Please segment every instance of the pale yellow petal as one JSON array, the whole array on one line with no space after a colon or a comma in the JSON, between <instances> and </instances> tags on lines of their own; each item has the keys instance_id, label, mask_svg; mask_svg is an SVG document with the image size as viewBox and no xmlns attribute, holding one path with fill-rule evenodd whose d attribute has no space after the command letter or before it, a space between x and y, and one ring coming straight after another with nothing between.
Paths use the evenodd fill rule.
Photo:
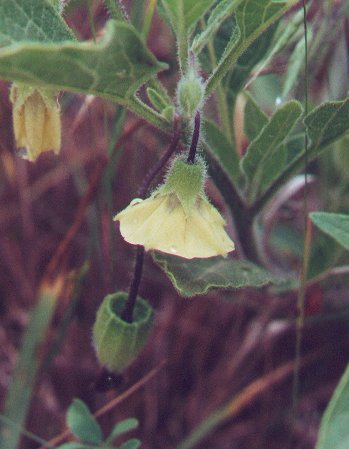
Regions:
<instances>
[{"instance_id":1,"label":"pale yellow petal","mask_svg":"<svg viewBox=\"0 0 349 449\"><path fill-rule=\"evenodd\" d=\"M186 223L186 219L183 207L179 204L174 208L168 207L168 203L165 215L163 215L160 222L160 226L153 226L152 232L149 232L149 238L145 249L155 249L163 252L185 257L187 251L184 240Z\"/></svg>"},{"instance_id":2,"label":"pale yellow petal","mask_svg":"<svg viewBox=\"0 0 349 449\"><path fill-rule=\"evenodd\" d=\"M149 233L149 225L148 220L156 212L156 218L159 214L159 207L162 212L162 207L160 206L166 203L166 197L151 197L146 200L140 200L136 202L132 202L128 207L115 216L114 220L120 221L120 231L125 240L134 244L144 245L149 237L147 233ZM160 218L160 224L161 222L161 216Z\"/></svg>"}]
</instances>

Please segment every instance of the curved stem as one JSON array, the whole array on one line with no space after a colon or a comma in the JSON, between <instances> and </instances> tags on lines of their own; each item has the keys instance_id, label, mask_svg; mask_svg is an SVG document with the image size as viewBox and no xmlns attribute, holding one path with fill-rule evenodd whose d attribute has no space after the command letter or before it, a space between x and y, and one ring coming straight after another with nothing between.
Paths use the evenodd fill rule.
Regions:
<instances>
[{"instance_id":1,"label":"curved stem","mask_svg":"<svg viewBox=\"0 0 349 449\"><path fill-rule=\"evenodd\" d=\"M136 258L133 277L130 285L128 297L125 307L121 314L121 318L126 321L131 323L133 320L133 311L135 306L143 269L144 253L144 246L137 246ZM167 150L166 151L146 177L138 193L140 198L144 198L147 194L151 184L155 178L168 161L177 148L180 138L180 129L179 125L180 121L178 116L175 116L174 125L173 137Z\"/></svg>"},{"instance_id":2,"label":"curved stem","mask_svg":"<svg viewBox=\"0 0 349 449\"><path fill-rule=\"evenodd\" d=\"M137 295L142 275L143 264L144 258L144 246L137 246L136 260L135 263L134 274L130 286L128 298L124 309L121 315L121 317L124 321L132 323L133 319L133 312L136 302Z\"/></svg>"},{"instance_id":3,"label":"curved stem","mask_svg":"<svg viewBox=\"0 0 349 449\"><path fill-rule=\"evenodd\" d=\"M188 155L187 162L189 164L193 164L195 161L196 152L200 134L201 117L199 111L197 111L194 121L194 127L191 144Z\"/></svg>"}]
</instances>

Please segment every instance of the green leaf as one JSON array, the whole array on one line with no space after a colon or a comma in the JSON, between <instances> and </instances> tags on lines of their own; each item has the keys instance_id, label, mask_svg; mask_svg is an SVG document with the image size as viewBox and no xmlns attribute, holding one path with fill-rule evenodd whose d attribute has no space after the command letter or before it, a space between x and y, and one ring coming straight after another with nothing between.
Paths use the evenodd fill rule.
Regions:
<instances>
[{"instance_id":1,"label":"green leaf","mask_svg":"<svg viewBox=\"0 0 349 449\"><path fill-rule=\"evenodd\" d=\"M304 121L308 129L308 134L311 140L311 144L308 149L308 160L309 162L316 158L325 148L349 132L349 97L341 101L323 103L308 114ZM284 169L262 195L255 204L254 209L255 213L261 210L275 192L278 189L284 185L287 180L299 170L304 167L304 145L303 150L298 152L294 149L288 148L289 153L287 158L291 159Z\"/></svg>"},{"instance_id":2,"label":"green leaf","mask_svg":"<svg viewBox=\"0 0 349 449\"><path fill-rule=\"evenodd\" d=\"M201 294L205 294L212 288L224 288L235 289L251 287L262 287L272 283L278 284L279 280L271 274L251 262L244 260L225 259L221 257L215 257L204 259L200 259L186 260L179 257L167 255L160 253L153 253L153 258L164 271L169 278L180 295L184 297L190 297Z\"/></svg>"},{"instance_id":3,"label":"green leaf","mask_svg":"<svg viewBox=\"0 0 349 449\"><path fill-rule=\"evenodd\" d=\"M245 98L246 96L246 102L244 112L244 129L246 134L250 141L254 140L262 130L264 126L268 123L269 119L267 115L261 110L253 98L250 94L246 93Z\"/></svg>"},{"instance_id":4,"label":"green leaf","mask_svg":"<svg viewBox=\"0 0 349 449\"><path fill-rule=\"evenodd\" d=\"M188 32L195 26L199 19L203 16L216 0L199 0L201 1L193 0L161 0L161 10L167 18L172 26L177 35L182 27Z\"/></svg>"},{"instance_id":5,"label":"green leaf","mask_svg":"<svg viewBox=\"0 0 349 449\"><path fill-rule=\"evenodd\" d=\"M218 160L233 182L236 183L240 177L241 173L239 163L239 159L237 154L233 143L228 140L224 134L212 121L205 119L203 127L204 131L205 141L210 151Z\"/></svg>"},{"instance_id":6,"label":"green leaf","mask_svg":"<svg viewBox=\"0 0 349 449\"><path fill-rule=\"evenodd\" d=\"M315 157L323 149L348 132L349 128L349 98L343 99L345 100L323 103L312 111L305 117L304 122L307 128L308 134L311 140L310 154L311 158Z\"/></svg>"},{"instance_id":7,"label":"green leaf","mask_svg":"<svg viewBox=\"0 0 349 449\"><path fill-rule=\"evenodd\" d=\"M301 36L288 61L286 74L283 88L281 96L282 98L286 98L291 90L297 83L297 81L302 79L301 73L304 63L306 54L305 49L305 41L303 36ZM308 35L307 40L311 41L311 34L308 28Z\"/></svg>"},{"instance_id":8,"label":"green leaf","mask_svg":"<svg viewBox=\"0 0 349 449\"><path fill-rule=\"evenodd\" d=\"M67 41L75 39L73 33L63 20L54 6L47 0L0 0L0 47L13 44L22 41L34 41L46 43Z\"/></svg>"},{"instance_id":9,"label":"green leaf","mask_svg":"<svg viewBox=\"0 0 349 449\"><path fill-rule=\"evenodd\" d=\"M110 434L106 440L107 443L111 442L118 436L124 433L134 429L138 427L139 423L137 419L133 418L129 418L122 421L116 424L112 430Z\"/></svg>"},{"instance_id":10,"label":"green leaf","mask_svg":"<svg viewBox=\"0 0 349 449\"><path fill-rule=\"evenodd\" d=\"M298 1L292 0L276 3L271 0L246 0L236 9L236 17L238 28L242 31L237 44L224 53L218 65L207 82L206 95L209 96L223 77L224 77L242 54L267 28L275 22Z\"/></svg>"},{"instance_id":11,"label":"green leaf","mask_svg":"<svg viewBox=\"0 0 349 449\"><path fill-rule=\"evenodd\" d=\"M66 419L68 427L69 427L74 435L84 442L89 443L96 444L100 444L103 439L102 432L100 427L94 416L93 416L84 402L78 399L74 399L67 412Z\"/></svg>"},{"instance_id":12,"label":"green leaf","mask_svg":"<svg viewBox=\"0 0 349 449\"><path fill-rule=\"evenodd\" d=\"M221 25L235 10L243 0L221 0L215 7L212 11L209 17L205 28L200 34L196 36L191 47L191 49L195 54L199 54L202 49L209 41L218 30Z\"/></svg>"},{"instance_id":13,"label":"green leaf","mask_svg":"<svg viewBox=\"0 0 349 449\"><path fill-rule=\"evenodd\" d=\"M315 225L325 233L333 238L342 246L349 251L349 215L333 213L319 212L310 212L310 218Z\"/></svg>"},{"instance_id":14,"label":"green leaf","mask_svg":"<svg viewBox=\"0 0 349 449\"><path fill-rule=\"evenodd\" d=\"M32 43L22 42L0 49L0 77L4 79L23 82L30 84L51 87L57 90L64 90L100 96L127 105L127 99L136 92L138 88L160 70L167 66L157 61L147 48L134 28L128 24L111 20L107 24L105 36L96 44L92 42Z\"/></svg>"},{"instance_id":15,"label":"green leaf","mask_svg":"<svg viewBox=\"0 0 349 449\"><path fill-rule=\"evenodd\" d=\"M348 365L326 409L322 419L317 444L315 449L347 449L349 446L349 434L348 430L349 414L349 365Z\"/></svg>"},{"instance_id":16,"label":"green leaf","mask_svg":"<svg viewBox=\"0 0 349 449\"><path fill-rule=\"evenodd\" d=\"M290 101L278 109L254 140L250 144L245 155L241 161L241 167L246 175L249 182L248 189L248 193L249 201L252 202L258 195L262 191L272 182L283 169L286 159L286 152L285 148L282 144L302 114L302 107L298 101Z\"/></svg>"},{"instance_id":17,"label":"green leaf","mask_svg":"<svg viewBox=\"0 0 349 449\"><path fill-rule=\"evenodd\" d=\"M54 312L58 294L53 288L46 287L40 291L36 305L33 310L23 340L20 352L16 364L11 383L6 399L3 414L11 424L12 422L14 426L10 428L5 424L1 425L0 432L0 448L17 448L21 437L21 430L25 425L25 420L30 403L37 373L39 366L39 359L37 356L37 350L41 343L45 340L45 336L48 331L51 319Z\"/></svg>"},{"instance_id":18,"label":"green leaf","mask_svg":"<svg viewBox=\"0 0 349 449\"><path fill-rule=\"evenodd\" d=\"M138 449L141 445L141 441L137 439L131 439L122 444L119 449Z\"/></svg>"}]
</instances>

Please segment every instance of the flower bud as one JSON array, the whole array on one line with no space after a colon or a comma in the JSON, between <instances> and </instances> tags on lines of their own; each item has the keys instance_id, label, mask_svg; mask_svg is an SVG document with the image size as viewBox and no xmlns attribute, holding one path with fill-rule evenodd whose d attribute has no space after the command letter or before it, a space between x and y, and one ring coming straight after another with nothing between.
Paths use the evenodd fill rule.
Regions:
<instances>
[{"instance_id":1,"label":"flower bud","mask_svg":"<svg viewBox=\"0 0 349 449\"><path fill-rule=\"evenodd\" d=\"M191 117L194 116L195 112L202 107L204 97L204 93L205 89L201 78L191 69L188 74L179 81L177 93L177 98L178 104L182 114L187 117Z\"/></svg>"},{"instance_id":2,"label":"flower bud","mask_svg":"<svg viewBox=\"0 0 349 449\"><path fill-rule=\"evenodd\" d=\"M43 151L53 150L56 154L59 153L61 144L61 131L60 110L59 106L52 96L45 89L37 88L23 84L13 83L10 94L10 99L13 104L13 123L16 145L19 148L25 148L26 152L23 157L33 162Z\"/></svg>"},{"instance_id":3,"label":"flower bud","mask_svg":"<svg viewBox=\"0 0 349 449\"><path fill-rule=\"evenodd\" d=\"M150 305L144 300L138 297L133 314L133 321L130 323L122 319L121 316L127 300L127 293L120 292L106 296L98 310L96 319L93 329L93 340L97 356L100 363L111 371L121 372L134 360L141 351L145 344L148 336L152 328L154 312Z\"/></svg>"}]
</instances>

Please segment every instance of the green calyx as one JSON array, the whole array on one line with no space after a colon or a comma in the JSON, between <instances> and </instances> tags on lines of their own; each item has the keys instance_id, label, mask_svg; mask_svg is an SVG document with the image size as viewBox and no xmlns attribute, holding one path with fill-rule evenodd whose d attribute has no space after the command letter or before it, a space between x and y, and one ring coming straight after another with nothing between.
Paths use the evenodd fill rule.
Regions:
<instances>
[{"instance_id":1,"label":"green calyx","mask_svg":"<svg viewBox=\"0 0 349 449\"><path fill-rule=\"evenodd\" d=\"M205 90L204 85L200 77L191 69L188 74L181 79L178 84L177 95L177 101L182 115L189 117L189 118L195 115L195 112L202 107L204 96Z\"/></svg>"},{"instance_id":2,"label":"green calyx","mask_svg":"<svg viewBox=\"0 0 349 449\"><path fill-rule=\"evenodd\" d=\"M204 191L204 187L206 172L206 167L204 162L199 156L194 164L188 164L185 160L178 156L174 161L168 173L164 184L159 188L158 193L163 194L175 194L187 214L189 214L196 201L199 196L205 196Z\"/></svg>"},{"instance_id":3,"label":"green calyx","mask_svg":"<svg viewBox=\"0 0 349 449\"><path fill-rule=\"evenodd\" d=\"M118 292L106 296L98 310L96 320L93 327L93 341L98 359L100 363L112 371L121 372L134 360L141 351L147 341L148 336L152 328L154 313L152 307L144 300L138 297L134 310L132 323L127 322L122 319L121 315L127 300L127 293L123 292Z\"/></svg>"}]
</instances>

